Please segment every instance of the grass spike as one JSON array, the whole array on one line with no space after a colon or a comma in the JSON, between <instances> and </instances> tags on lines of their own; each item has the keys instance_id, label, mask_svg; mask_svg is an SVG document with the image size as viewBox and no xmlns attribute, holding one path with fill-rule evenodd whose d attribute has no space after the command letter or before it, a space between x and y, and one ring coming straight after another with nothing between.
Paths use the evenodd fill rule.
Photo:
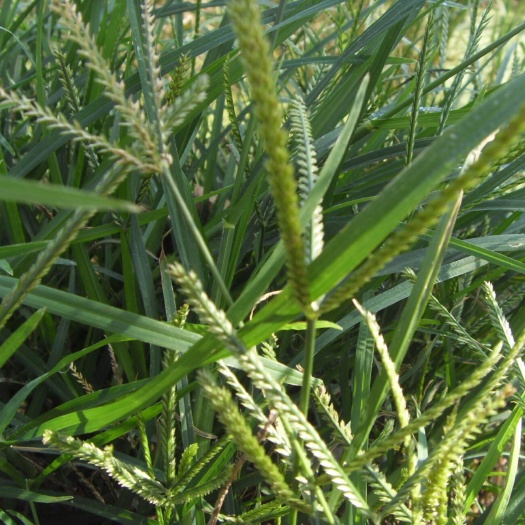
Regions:
<instances>
[{"instance_id":1,"label":"grass spike","mask_svg":"<svg viewBox=\"0 0 525 525\"><path fill-rule=\"evenodd\" d=\"M439 7L439 11L440 15L438 19L438 28L436 33L438 45L439 53L439 69L444 69L447 58L447 44L449 40L449 24L450 14L449 7L445 4L441 4Z\"/></svg>"},{"instance_id":2,"label":"grass spike","mask_svg":"<svg viewBox=\"0 0 525 525\"><path fill-rule=\"evenodd\" d=\"M467 525L466 517L464 509L466 498L466 494L465 490L466 486L466 481L464 473L464 468L463 457L459 456L452 468L452 476L450 482L450 495L449 513L451 517L452 525Z\"/></svg>"},{"instance_id":3,"label":"grass spike","mask_svg":"<svg viewBox=\"0 0 525 525\"><path fill-rule=\"evenodd\" d=\"M432 57L434 49L433 40L434 42L434 16L433 11L430 11L425 30L422 46L416 68L416 84L414 89L413 100L410 116L410 122L405 157L405 165L411 164L414 154L414 146L418 123L419 109L421 104L423 84L427 75L428 67Z\"/></svg>"},{"instance_id":4,"label":"grass spike","mask_svg":"<svg viewBox=\"0 0 525 525\"><path fill-rule=\"evenodd\" d=\"M188 73L190 65L190 61L187 55L184 54L179 57L178 64L171 76L171 80L168 86L168 90L165 94L165 103L169 106L173 103L176 98L180 96L183 90L184 86L188 79Z\"/></svg>"},{"instance_id":5,"label":"grass spike","mask_svg":"<svg viewBox=\"0 0 525 525\"><path fill-rule=\"evenodd\" d=\"M404 501L414 485L428 479L428 489L424 501L427 512L427 519L435 519L437 509L441 508L441 496L438 491L434 492L433 487L441 487L446 485L451 474L454 462L463 454L472 438L481 431L484 424L496 413L497 409L504 407L512 391L505 387L492 395L488 395L493 385L489 383L489 388L483 387L484 395L466 412L459 417L452 428L439 443L425 462L407 482L400 488L396 497L384 508L385 514L400 501Z\"/></svg>"},{"instance_id":6,"label":"grass spike","mask_svg":"<svg viewBox=\"0 0 525 525\"><path fill-rule=\"evenodd\" d=\"M229 0L228 10L239 45L242 60L255 105L255 115L259 123L260 131L268 157L267 166L269 184L276 204L278 222L286 253L288 276L296 299L308 316L313 315L309 291L304 245L299 217L299 203L297 193L297 186L287 147L287 134L282 128L282 112L276 90L269 42L264 35L258 4L253 0Z\"/></svg>"},{"instance_id":7,"label":"grass spike","mask_svg":"<svg viewBox=\"0 0 525 525\"><path fill-rule=\"evenodd\" d=\"M510 325L497 301L495 292L493 286L490 282L485 282L482 286L486 305L487 305L492 325L498 336L503 342L505 354L515 345L515 342Z\"/></svg>"},{"instance_id":8,"label":"grass spike","mask_svg":"<svg viewBox=\"0 0 525 525\"><path fill-rule=\"evenodd\" d=\"M120 484L134 492L155 505L161 506L165 504L167 496L161 483L154 479L144 471L123 462L113 456L112 447L107 447L103 450L88 442L83 442L75 438L67 436L61 436L52 430L45 430L43 437L43 443L49 446L57 448L62 452L73 456L101 468Z\"/></svg>"},{"instance_id":9,"label":"grass spike","mask_svg":"<svg viewBox=\"0 0 525 525\"><path fill-rule=\"evenodd\" d=\"M50 130L55 130L68 137L75 142L81 142L100 151L111 155L119 166L128 169L137 169L146 173L153 173L158 171L158 166L150 162L146 162L131 152L110 143L104 136L93 134L83 129L76 121L70 122L61 114L55 115L48 109L40 106L37 102L24 96L19 95L14 92L7 92L0 87L0 99L4 100L8 106L11 106L28 118L35 118L38 123L46 124Z\"/></svg>"},{"instance_id":10,"label":"grass spike","mask_svg":"<svg viewBox=\"0 0 525 525\"><path fill-rule=\"evenodd\" d=\"M159 424L159 430L160 446L166 484L169 490L175 484L177 476L176 468L176 420L175 415L177 402L176 387L175 385L166 391L162 398L161 403L162 409ZM164 354L163 365L164 369L168 368L176 361L177 357L174 352L166 350Z\"/></svg>"},{"instance_id":11,"label":"grass spike","mask_svg":"<svg viewBox=\"0 0 525 525\"><path fill-rule=\"evenodd\" d=\"M468 346L478 354L484 357L488 354L489 349L473 338L454 315L440 302L434 294L430 294L429 299L429 305L445 322L455 333L457 335L459 342ZM415 274L412 269L406 268L403 272L403 276L412 282L415 282Z\"/></svg>"},{"instance_id":12,"label":"grass spike","mask_svg":"<svg viewBox=\"0 0 525 525\"><path fill-rule=\"evenodd\" d=\"M179 464L177 484L172 489L172 494L177 494L184 491L186 486L201 472L203 468L207 466L224 448L229 443L229 436L225 436L220 439L196 462L190 466L190 463L197 452L194 446L192 445L185 450Z\"/></svg>"},{"instance_id":13,"label":"grass spike","mask_svg":"<svg viewBox=\"0 0 525 525\"><path fill-rule=\"evenodd\" d=\"M74 82L72 72L66 62L66 59L63 53L56 47L53 52L58 65L59 78L61 85L66 97L66 101L69 108L71 118L80 111L80 96L77 88ZM98 168L99 164L96 154L91 146L85 146L88 162L92 172L93 172Z\"/></svg>"},{"instance_id":14,"label":"grass spike","mask_svg":"<svg viewBox=\"0 0 525 525\"><path fill-rule=\"evenodd\" d=\"M354 299L354 305L365 321L375 342L377 350L380 356L381 360L389 381L393 399L396 406L401 427L405 427L409 424L410 418L403 392L399 383L399 378L397 374L396 367L390 356L388 348L384 339L380 332L380 328L374 315L366 310Z\"/></svg>"},{"instance_id":15,"label":"grass spike","mask_svg":"<svg viewBox=\"0 0 525 525\"><path fill-rule=\"evenodd\" d=\"M156 108L159 109L162 107L162 101L164 94L164 88L162 80L160 65L160 57L155 44L155 21L153 11L155 6L153 0L142 0L142 20L145 48L144 50L148 58L145 62L148 67L148 79L151 85L154 95ZM164 144L167 141L163 140Z\"/></svg>"},{"instance_id":16,"label":"grass spike","mask_svg":"<svg viewBox=\"0 0 525 525\"><path fill-rule=\"evenodd\" d=\"M294 159L298 167L299 179L298 183L300 202L301 206L307 198L316 183L318 175L318 168L313 136L309 116L306 107L303 101L297 98L292 103L289 115L291 124L292 140L295 150ZM308 264L312 261L321 253L324 243L324 237L322 207L318 204L305 230L305 246L306 260Z\"/></svg>"},{"instance_id":17,"label":"grass spike","mask_svg":"<svg viewBox=\"0 0 525 525\"><path fill-rule=\"evenodd\" d=\"M153 463L150 449L150 445L147 433L146 426L144 419L141 413L137 413L137 424L138 432L140 440L142 447L144 459L146 464L148 473L153 480L155 476Z\"/></svg>"},{"instance_id":18,"label":"grass spike","mask_svg":"<svg viewBox=\"0 0 525 525\"><path fill-rule=\"evenodd\" d=\"M238 123L233 96L229 67L230 63L229 54L227 56L223 66L223 85L225 96L225 103L230 124L232 128L232 134L237 148L239 152L243 150L243 144Z\"/></svg>"},{"instance_id":19,"label":"grass spike","mask_svg":"<svg viewBox=\"0 0 525 525\"><path fill-rule=\"evenodd\" d=\"M282 425L277 418L274 424L267 426L268 418L260 406L240 382L236 375L232 372L230 368L220 361L218 369L220 373L226 380L229 385L234 389L236 399L247 409L249 413L258 423L260 429L266 428L268 441L272 442L276 446L275 451L287 458L291 456L291 446L287 434L282 430Z\"/></svg>"},{"instance_id":20,"label":"grass spike","mask_svg":"<svg viewBox=\"0 0 525 525\"><path fill-rule=\"evenodd\" d=\"M321 385L313 390L313 395L317 409L321 417L332 429L332 433L333 439L349 446L353 438L351 431L350 423L346 423L342 420L340 418L332 403L331 398L324 385Z\"/></svg>"},{"instance_id":21,"label":"grass spike","mask_svg":"<svg viewBox=\"0 0 525 525\"><path fill-rule=\"evenodd\" d=\"M365 477L374 495L382 504L387 504L398 494L394 487L390 484L383 473L379 469L377 466L367 466ZM400 503L398 507L390 510L391 514L398 520L405 523L412 523L412 512L405 504Z\"/></svg>"}]
</instances>

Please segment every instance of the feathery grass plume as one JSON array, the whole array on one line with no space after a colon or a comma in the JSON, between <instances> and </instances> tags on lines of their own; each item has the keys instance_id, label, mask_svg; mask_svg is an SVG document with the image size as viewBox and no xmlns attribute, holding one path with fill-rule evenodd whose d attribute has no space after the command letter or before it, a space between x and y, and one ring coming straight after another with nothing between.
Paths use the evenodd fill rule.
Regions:
<instances>
[{"instance_id":1,"label":"feathery grass plume","mask_svg":"<svg viewBox=\"0 0 525 525\"><path fill-rule=\"evenodd\" d=\"M333 406L331 398L324 385L320 384L313 392L315 405L322 419L329 425L332 430L332 435L333 439L345 445L349 446L353 438L351 431L351 423L346 423L340 419L339 415Z\"/></svg>"},{"instance_id":2,"label":"feathery grass plume","mask_svg":"<svg viewBox=\"0 0 525 525\"><path fill-rule=\"evenodd\" d=\"M452 85L447 91L442 111L440 115L440 121L436 133L437 135L441 135L444 130L454 102L460 92L462 82L468 69L462 69L454 78ZM479 25L475 27L476 20L473 16L473 24L467 48L463 60L468 60L471 56L475 54L478 48L483 32L490 20L489 14L492 7L492 1L490 1L481 18Z\"/></svg>"},{"instance_id":3,"label":"feathery grass plume","mask_svg":"<svg viewBox=\"0 0 525 525\"><path fill-rule=\"evenodd\" d=\"M260 131L268 158L267 165L269 184L276 203L278 223L286 252L288 275L296 299L308 316L313 315L309 291L303 238L299 217L299 208L296 183L287 148L287 134L282 128L282 112L276 90L269 42L264 36L258 4L253 0L229 0L228 10L239 44L242 60L255 105L255 114L260 126Z\"/></svg>"},{"instance_id":4,"label":"feathery grass plume","mask_svg":"<svg viewBox=\"0 0 525 525\"><path fill-rule=\"evenodd\" d=\"M416 84L414 88L413 101L410 116L410 122L405 155L405 165L411 164L414 154L414 147L419 115L419 108L421 103L423 84L427 75L428 67L434 53L434 13L430 10L426 26L419 58L416 67Z\"/></svg>"},{"instance_id":5,"label":"feathery grass plume","mask_svg":"<svg viewBox=\"0 0 525 525\"><path fill-rule=\"evenodd\" d=\"M83 460L104 470L121 485L129 489L154 505L161 506L166 503L167 494L163 485L141 469L124 463L113 456L112 446L108 446L103 450L88 442L84 442L69 436L61 436L52 430L45 430L43 437L43 443L58 449L62 452Z\"/></svg>"},{"instance_id":6,"label":"feathery grass plume","mask_svg":"<svg viewBox=\"0 0 525 525\"><path fill-rule=\"evenodd\" d=\"M345 471L350 472L358 470L375 459L386 453L402 443L406 437L410 435L434 421L444 413L449 408L455 404L483 381L501 358L501 352L502 344L498 343L494 348L487 358L476 366L470 375L460 384L452 390L448 392L445 396L417 418L412 420L408 425L381 440L376 440L369 449L358 456L345 467ZM507 357L502 360L502 364L509 358ZM503 368L500 364L498 371Z\"/></svg>"},{"instance_id":7,"label":"feathery grass plume","mask_svg":"<svg viewBox=\"0 0 525 525\"><path fill-rule=\"evenodd\" d=\"M392 259L411 245L418 236L436 223L442 215L451 201L455 200L461 192L466 192L478 184L482 178L490 173L492 163L506 153L507 149L513 145L525 130L525 104L518 109L515 117L503 128L496 135L493 140L487 143L479 153L480 148L476 148L465 162L465 166L460 175L453 180L432 200L427 203L425 208L418 212L411 221L398 231L390 235L381 247L377 250L348 278L347 282L335 290L322 304L319 311L319 316L337 307L346 300L354 297L358 290Z\"/></svg>"},{"instance_id":8,"label":"feathery grass plume","mask_svg":"<svg viewBox=\"0 0 525 525\"><path fill-rule=\"evenodd\" d=\"M248 349L240 338L223 311L218 309L206 295L200 282L194 272L187 273L180 264L174 264L169 266L169 272L175 279L203 321L210 326L210 331L237 357L242 368L252 380L255 386L265 393L272 407L276 409L282 420L291 430L303 440L305 446L318 461L325 471L327 476L348 501L368 516L374 516L365 500L350 480L342 467L335 459L326 444L299 408L289 397L282 387L267 371L259 356L254 348Z\"/></svg>"},{"instance_id":9,"label":"feathery grass plume","mask_svg":"<svg viewBox=\"0 0 525 525\"><path fill-rule=\"evenodd\" d=\"M237 148L239 152L242 151L243 145L234 104L233 96L229 71L230 56L227 54L223 67L223 85L225 96L225 103L230 124L232 128L232 134Z\"/></svg>"},{"instance_id":10,"label":"feathery grass plume","mask_svg":"<svg viewBox=\"0 0 525 525\"><path fill-rule=\"evenodd\" d=\"M318 176L317 160L311 126L307 108L302 100L297 98L292 102L289 114L291 126L292 140L294 148L293 159L298 166L299 178L298 186L299 190L300 205L302 206L315 186ZM311 219L305 229L305 252L307 264L311 262L322 252L324 241L323 219L322 208L319 204L315 209Z\"/></svg>"},{"instance_id":11,"label":"feathery grass plume","mask_svg":"<svg viewBox=\"0 0 525 525\"><path fill-rule=\"evenodd\" d=\"M240 412L229 391L217 385L212 375L207 370L203 369L198 372L199 381L206 396L217 412L220 420L226 427L236 445L257 468L266 481L272 488L278 498L282 498L291 506L303 512L312 514L312 508L297 495L286 482L284 477L278 468L267 455L264 448L253 434L250 427Z\"/></svg>"}]
</instances>

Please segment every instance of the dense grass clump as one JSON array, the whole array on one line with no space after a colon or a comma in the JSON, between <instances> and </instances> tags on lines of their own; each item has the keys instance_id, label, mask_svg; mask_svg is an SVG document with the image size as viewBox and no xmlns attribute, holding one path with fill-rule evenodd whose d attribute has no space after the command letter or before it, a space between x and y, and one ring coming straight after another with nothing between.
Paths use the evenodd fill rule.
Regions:
<instances>
[{"instance_id":1,"label":"dense grass clump","mask_svg":"<svg viewBox=\"0 0 525 525\"><path fill-rule=\"evenodd\" d=\"M0 520L6 524L107 523L214 524L219 523L346 524L513 524L525 521L525 477L521 460L525 383L524 223L525 97L523 6L510 0L281 1L276 5L249 0L203 3L143 0L25 2L6 0L0 14Z\"/></svg>"}]
</instances>

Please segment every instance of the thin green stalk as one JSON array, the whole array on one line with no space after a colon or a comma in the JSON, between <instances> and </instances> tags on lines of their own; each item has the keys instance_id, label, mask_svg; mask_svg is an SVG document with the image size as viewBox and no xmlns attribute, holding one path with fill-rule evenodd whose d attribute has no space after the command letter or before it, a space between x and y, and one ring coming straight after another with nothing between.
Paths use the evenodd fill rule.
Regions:
<instances>
[{"instance_id":1,"label":"thin green stalk","mask_svg":"<svg viewBox=\"0 0 525 525\"><path fill-rule=\"evenodd\" d=\"M305 416L308 416L311 390L311 381L313 373L314 358L315 352L316 324L316 319L307 319L306 324L307 322L305 349L305 353L302 388L301 386L300 406L302 411Z\"/></svg>"}]
</instances>

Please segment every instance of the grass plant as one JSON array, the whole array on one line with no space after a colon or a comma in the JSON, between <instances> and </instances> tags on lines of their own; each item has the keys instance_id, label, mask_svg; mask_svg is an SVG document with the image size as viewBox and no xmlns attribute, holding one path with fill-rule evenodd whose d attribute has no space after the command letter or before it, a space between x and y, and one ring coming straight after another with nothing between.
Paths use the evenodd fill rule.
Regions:
<instances>
[{"instance_id":1,"label":"grass plant","mask_svg":"<svg viewBox=\"0 0 525 525\"><path fill-rule=\"evenodd\" d=\"M0 522L10 524L92 523L214 525L218 523L499 525L525 522L525 472L522 465L525 368L522 357L525 340L525 232L522 176L525 164L525 23L518 23L524 7L512 0L282 1L274 4L245 0L203 3L143 0L26 2L3 0L0 21Z\"/></svg>"}]
</instances>

